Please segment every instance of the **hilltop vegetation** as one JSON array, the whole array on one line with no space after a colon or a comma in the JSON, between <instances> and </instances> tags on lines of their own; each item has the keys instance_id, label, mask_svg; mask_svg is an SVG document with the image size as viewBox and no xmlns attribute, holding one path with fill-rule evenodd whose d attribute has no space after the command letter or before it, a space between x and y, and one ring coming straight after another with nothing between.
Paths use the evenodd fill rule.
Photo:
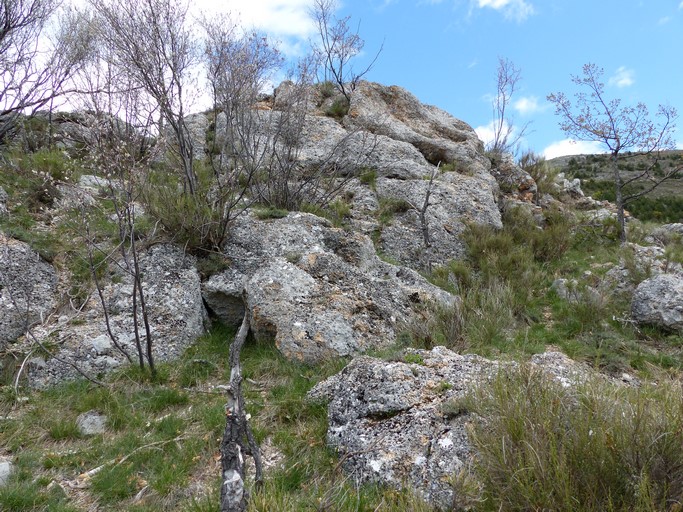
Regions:
<instances>
[{"instance_id":1,"label":"hilltop vegetation","mask_svg":"<svg viewBox=\"0 0 683 512\"><path fill-rule=\"evenodd\" d=\"M562 157L548 161L550 165L557 167L560 172L564 172L568 177L581 179L583 189L596 199L614 200L615 195L613 178L609 170L609 155L580 155L571 157ZM650 193L633 201L627 208L632 215L641 221L668 222L681 222L683 218L683 174L673 179L664 182ZM683 152L675 150L661 151L654 168L654 174L660 177L683 164ZM650 164L650 157L646 159L637 153L624 155L620 167L626 180L631 178ZM636 180L629 188L627 192L638 192L644 190L649 184L648 180Z\"/></svg>"}]
</instances>

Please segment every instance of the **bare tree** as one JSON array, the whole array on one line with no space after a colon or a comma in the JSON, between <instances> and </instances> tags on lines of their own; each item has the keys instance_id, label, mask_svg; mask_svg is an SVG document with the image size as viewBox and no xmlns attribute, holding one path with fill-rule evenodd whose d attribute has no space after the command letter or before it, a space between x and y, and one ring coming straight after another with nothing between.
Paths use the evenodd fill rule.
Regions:
<instances>
[{"instance_id":1,"label":"bare tree","mask_svg":"<svg viewBox=\"0 0 683 512\"><path fill-rule=\"evenodd\" d=\"M575 94L573 103L563 92L550 94L547 99L556 106L556 114L561 117L560 126L566 134L578 140L600 142L609 152L615 190L619 236L622 243L626 241L626 234L624 208L629 202L650 192L665 181L678 175L683 167L672 168L663 175L657 176L653 172L661 151L674 148L673 134L678 113L673 107L660 105L653 119L644 103L638 103L634 106L623 106L620 99L608 99L604 84L601 80L604 70L596 65L590 63L583 66L583 76L572 76L572 82L583 90ZM626 152L635 151L650 158L648 166L625 180L619 167L620 161L627 157ZM628 187L638 181L646 184L645 188L637 192L630 192Z\"/></svg>"},{"instance_id":2,"label":"bare tree","mask_svg":"<svg viewBox=\"0 0 683 512\"><path fill-rule=\"evenodd\" d=\"M528 123L520 127L514 125L514 120L510 113L511 102L521 80L521 70L515 66L513 62L506 58L499 57L496 75L496 93L492 101L493 115L493 138L488 145L487 150L494 155L500 155L504 153L514 153L520 141L526 133Z\"/></svg>"},{"instance_id":3,"label":"bare tree","mask_svg":"<svg viewBox=\"0 0 683 512\"><path fill-rule=\"evenodd\" d=\"M14 128L20 115L25 112L31 113L43 108L64 92L65 85L69 79L79 68L87 48L87 33L83 31L75 11L68 11L60 20L57 30L49 38L45 35L47 23L59 5L58 0L0 0L0 142Z\"/></svg>"},{"instance_id":4,"label":"bare tree","mask_svg":"<svg viewBox=\"0 0 683 512\"><path fill-rule=\"evenodd\" d=\"M244 33L223 18L204 22L207 34L206 55L209 82L212 93L215 132L209 153L220 195L229 195L231 189L235 200L243 200L247 191L251 201L275 207L295 210L306 204L324 207L339 193L345 182L352 177L351 169L358 166L358 160L366 158L376 137L358 132L351 133L323 155L315 166L304 166L299 158L303 140L307 135L307 115L316 72L316 59L310 56L300 59L288 74L288 79L276 91L269 104L263 104L263 93L270 80L282 67L283 61L279 53L264 36L253 32ZM351 142L358 151L354 153L346 150ZM226 207L236 206L236 201L229 201Z\"/></svg>"},{"instance_id":5,"label":"bare tree","mask_svg":"<svg viewBox=\"0 0 683 512\"><path fill-rule=\"evenodd\" d=\"M358 83L371 69L382 51L381 46L368 66L358 72L354 72L351 61L361 53L364 47L364 41L359 35L357 30L353 30L350 26L350 16L338 19L334 14L338 7L337 0L314 0L311 15L316 26L318 39L313 45L316 54L322 66L324 80L333 82L339 91L349 102L351 92L355 89Z\"/></svg>"},{"instance_id":6,"label":"bare tree","mask_svg":"<svg viewBox=\"0 0 683 512\"><path fill-rule=\"evenodd\" d=\"M279 51L262 35L256 32L243 33L228 19L223 17L203 21L206 32L205 56L213 107L213 139L209 151L212 168L215 174L218 193L222 196L233 194L234 199L226 204L228 208L234 207L252 185L252 180L258 171L268 167L270 158L274 151L276 134L272 127L274 114L270 111L257 108L257 104L269 81L280 68L283 61Z\"/></svg>"},{"instance_id":7,"label":"bare tree","mask_svg":"<svg viewBox=\"0 0 683 512\"><path fill-rule=\"evenodd\" d=\"M198 61L198 45L188 21L188 6L181 0L90 0L98 18L99 38L108 51L107 56L112 59L112 64L121 72L126 74L135 87L139 87L153 100L161 118L160 129L165 125L170 129L174 139L172 150L177 158L184 180L185 191L192 196L197 188L197 178L193 166L193 148L190 132L185 121L188 99L188 90L192 84L192 69Z\"/></svg>"},{"instance_id":8,"label":"bare tree","mask_svg":"<svg viewBox=\"0 0 683 512\"><path fill-rule=\"evenodd\" d=\"M157 109L144 89L138 85L134 77L120 68L110 57L111 48L97 44L90 53L90 63L78 77L79 89L87 93L80 96L84 110L82 122L85 128L85 137L79 141L86 149L85 161L106 183L106 197L113 208L117 236L113 239L99 237L91 225L91 218L85 207L82 216L88 262L103 311L107 332L114 346L131 362L131 358L125 347L121 345L110 324L108 308L98 276L97 264L115 265L130 278L133 288L131 303L133 330L138 363L141 369L148 366L152 374L156 373L153 352L153 339L149 322L146 296L140 263L140 204L145 183L154 156L152 138L156 130L154 119Z\"/></svg>"}]
</instances>

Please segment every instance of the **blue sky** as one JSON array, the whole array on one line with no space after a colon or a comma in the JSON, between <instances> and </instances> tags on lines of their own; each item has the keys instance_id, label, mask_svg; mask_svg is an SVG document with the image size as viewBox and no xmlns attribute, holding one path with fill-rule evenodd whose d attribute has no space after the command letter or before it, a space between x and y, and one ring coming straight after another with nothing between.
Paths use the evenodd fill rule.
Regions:
<instances>
[{"instance_id":1,"label":"blue sky","mask_svg":"<svg viewBox=\"0 0 683 512\"><path fill-rule=\"evenodd\" d=\"M343 0L338 16L351 16L353 24L360 23L359 33L366 41L366 55L358 58L357 68L383 44L383 51L367 78L388 85L398 85L407 89L424 102L435 105L470 124L483 136L492 117L490 97L495 91L495 74L499 56L510 60L523 72L519 90L513 101L513 116L516 125L530 124L524 144L535 151L550 156L601 151L599 147L580 143L570 144L559 128L553 107L546 102L547 93L562 91L572 95L576 90L569 78L580 73L584 63L592 62L604 68L608 96L620 98L626 103L644 102L653 113L661 102L683 111L683 0L373 0ZM240 15L243 24L261 29L280 41L290 54L303 51L313 31L306 14L311 0L224 0L220 7ZM676 136L683 148L683 129L679 128Z\"/></svg>"}]
</instances>

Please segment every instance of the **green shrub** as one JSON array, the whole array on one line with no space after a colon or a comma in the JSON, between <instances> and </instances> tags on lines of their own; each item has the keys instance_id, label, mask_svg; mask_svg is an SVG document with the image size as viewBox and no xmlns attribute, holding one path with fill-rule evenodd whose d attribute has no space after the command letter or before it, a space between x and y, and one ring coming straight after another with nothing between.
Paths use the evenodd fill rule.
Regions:
<instances>
[{"instance_id":1,"label":"green shrub","mask_svg":"<svg viewBox=\"0 0 683 512\"><path fill-rule=\"evenodd\" d=\"M335 95L337 91L337 88L333 81L326 80L317 84L317 87L323 100L331 97Z\"/></svg>"},{"instance_id":2,"label":"green shrub","mask_svg":"<svg viewBox=\"0 0 683 512\"><path fill-rule=\"evenodd\" d=\"M359 179L361 183L368 186L374 190L376 185L377 175L377 169L367 168L369 169L363 169L359 175Z\"/></svg>"},{"instance_id":3,"label":"green shrub","mask_svg":"<svg viewBox=\"0 0 683 512\"><path fill-rule=\"evenodd\" d=\"M407 200L389 197L379 198L379 208L376 213L380 224L385 225L390 224L396 214L400 213L404 213L412 209L412 206Z\"/></svg>"},{"instance_id":4,"label":"green shrub","mask_svg":"<svg viewBox=\"0 0 683 512\"><path fill-rule=\"evenodd\" d=\"M556 190L555 181L558 174L558 170L550 166L543 156L537 154L532 151L529 151L521 156L519 163L520 167L530 175L534 180L537 186L537 196L540 197L546 194L551 194Z\"/></svg>"},{"instance_id":5,"label":"green shrub","mask_svg":"<svg viewBox=\"0 0 683 512\"><path fill-rule=\"evenodd\" d=\"M261 220L274 219L284 218L288 215L289 211L285 209L273 207L260 207L253 210L256 217Z\"/></svg>"},{"instance_id":6,"label":"green shrub","mask_svg":"<svg viewBox=\"0 0 683 512\"><path fill-rule=\"evenodd\" d=\"M683 410L680 383L664 382L657 385L645 384L638 388L619 386L597 379L567 387L535 369L523 365L520 369L505 368L490 384L482 385L467 398L464 406L486 420L476 422L470 437L478 453L475 471L483 489L477 508L481 510L625 511L675 510L683 494Z\"/></svg>"},{"instance_id":7,"label":"green shrub","mask_svg":"<svg viewBox=\"0 0 683 512\"><path fill-rule=\"evenodd\" d=\"M341 119L348 114L350 106L348 99L344 97L339 97L333 101L331 105L326 109L325 114L330 117L337 119Z\"/></svg>"},{"instance_id":8,"label":"green shrub","mask_svg":"<svg viewBox=\"0 0 683 512\"><path fill-rule=\"evenodd\" d=\"M198 178L197 187L194 194L187 192L182 186L178 177L163 170L157 171L149 171L142 195L149 214L160 223L167 233L179 244L187 247L190 252L211 251L220 248L227 237L230 223L234 214L233 207L235 189L229 186L224 190L217 190L216 180L211 169L199 164L195 170Z\"/></svg>"}]
</instances>

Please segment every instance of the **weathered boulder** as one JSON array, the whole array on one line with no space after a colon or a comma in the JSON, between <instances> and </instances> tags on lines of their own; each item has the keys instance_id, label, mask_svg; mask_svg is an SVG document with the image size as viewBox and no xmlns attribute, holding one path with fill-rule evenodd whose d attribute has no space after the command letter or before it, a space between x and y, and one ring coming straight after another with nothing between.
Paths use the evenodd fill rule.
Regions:
<instances>
[{"instance_id":1,"label":"weathered boulder","mask_svg":"<svg viewBox=\"0 0 683 512\"><path fill-rule=\"evenodd\" d=\"M399 141L408 142L421 152L426 160L433 165L450 163L455 165L458 171L467 174L476 174L482 172L489 176L490 161L484 155L483 144L469 124L455 118L439 108L421 103L416 97L404 89L396 86L384 86L378 83L360 82L351 95L349 114L343 119L344 126L350 129L361 129Z\"/></svg>"},{"instance_id":2,"label":"weathered boulder","mask_svg":"<svg viewBox=\"0 0 683 512\"><path fill-rule=\"evenodd\" d=\"M491 173L497 181L502 191L510 195L511 198L527 202L531 202L536 199L537 189L536 183L532 176L515 163L513 154L505 153L496 158L493 162Z\"/></svg>"},{"instance_id":3,"label":"weathered boulder","mask_svg":"<svg viewBox=\"0 0 683 512\"><path fill-rule=\"evenodd\" d=\"M573 198L577 199L585 197L583 190L581 188L581 182L579 178L567 179L564 173L559 173L555 179L555 185L561 194L566 194Z\"/></svg>"},{"instance_id":4,"label":"weathered boulder","mask_svg":"<svg viewBox=\"0 0 683 512\"><path fill-rule=\"evenodd\" d=\"M379 208L382 202L394 201L411 207L397 210L385 225L377 226L379 247L383 253L402 264L417 269L428 269L435 265L442 265L453 259L464 258L467 249L461 237L468 222L502 228L502 221L490 183L478 177L449 172L440 175L432 182L429 201L424 217L430 245L425 242L423 221L420 212L423 207L429 185L429 180L410 180L378 179L375 187Z\"/></svg>"},{"instance_id":5,"label":"weathered boulder","mask_svg":"<svg viewBox=\"0 0 683 512\"><path fill-rule=\"evenodd\" d=\"M683 276L683 266L676 262L668 260L665 249L657 245L647 246L631 243L626 243L625 248L625 257L605 274L600 286L601 290L624 296L629 296L633 294L637 286L645 279L665 273Z\"/></svg>"},{"instance_id":6,"label":"weathered boulder","mask_svg":"<svg viewBox=\"0 0 683 512\"><path fill-rule=\"evenodd\" d=\"M199 336L204 333L206 314L201 296L200 281L194 257L185 254L181 248L166 244L153 246L140 254L140 266L153 345L153 353L157 362L176 358ZM97 293L93 293L79 314L71 318L63 317L56 321L36 327L33 334L42 341L49 339L59 347L53 357L46 357L41 353L31 361L28 372L29 384L35 387L45 387L80 375L71 363L75 364L88 375L95 376L105 373L125 362L125 357L115 345L108 332L102 307ZM132 277L118 267L112 265L113 273L111 281L102 289L108 313L111 330L118 344L136 360ZM139 317L138 324L141 341L145 344L145 330ZM28 351L32 343L31 338L23 341Z\"/></svg>"},{"instance_id":7,"label":"weathered boulder","mask_svg":"<svg viewBox=\"0 0 683 512\"><path fill-rule=\"evenodd\" d=\"M25 333L27 328L36 322L43 322L56 305L57 275L55 269L45 261L25 243L5 236L0 231L0 350L8 343L13 342Z\"/></svg>"},{"instance_id":8,"label":"weathered boulder","mask_svg":"<svg viewBox=\"0 0 683 512\"><path fill-rule=\"evenodd\" d=\"M290 359L313 362L332 357L354 354L393 343L401 326L413 317L415 307L434 301L444 304L453 304L456 298L429 283L414 271L383 262L377 256L368 236L332 227L327 220L306 213L290 213L286 218L263 221L250 214L238 218L224 252L234 264L231 268L210 278L203 286L204 297L209 307L224 321L234 323L242 316L242 289L246 291L246 305L251 318L252 330L257 338L273 339L281 352Z\"/></svg>"},{"instance_id":9,"label":"weathered boulder","mask_svg":"<svg viewBox=\"0 0 683 512\"><path fill-rule=\"evenodd\" d=\"M483 382L504 366L514 364L490 361L475 355L459 355L441 346L430 350L408 350L404 359L412 362L385 361L365 356L356 358L339 373L316 385L309 393L309 399L328 402L328 444L336 449L342 458L344 470L359 481L379 483L399 488L408 486L438 508L450 509L455 494L450 479L461 470L468 471L468 461L475 456L468 435L468 425L474 418L465 410L454 409L454 405L470 390ZM566 387L589 378L591 370L560 353L550 352L532 357L531 363Z\"/></svg>"},{"instance_id":10,"label":"weathered boulder","mask_svg":"<svg viewBox=\"0 0 683 512\"><path fill-rule=\"evenodd\" d=\"M633 319L638 323L658 326L670 330L683 331L683 276L663 273L645 280L639 284L635 291L632 302L631 309Z\"/></svg>"},{"instance_id":11,"label":"weathered boulder","mask_svg":"<svg viewBox=\"0 0 683 512\"><path fill-rule=\"evenodd\" d=\"M374 134L362 129L346 129L332 118L309 115L306 119L299 156L302 166L309 168L324 165L332 159L341 160L341 166L346 174L357 174L370 168L379 176L401 179L421 179L431 173L431 166L420 152L412 144L394 139L382 134Z\"/></svg>"},{"instance_id":12,"label":"weathered boulder","mask_svg":"<svg viewBox=\"0 0 683 512\"><path fill-rule=\"evenodd\" d=\"M14 468L12 462L8 460L0 460L0 487L4 487L8 482Z\"/></svg>"}]
</instances>

